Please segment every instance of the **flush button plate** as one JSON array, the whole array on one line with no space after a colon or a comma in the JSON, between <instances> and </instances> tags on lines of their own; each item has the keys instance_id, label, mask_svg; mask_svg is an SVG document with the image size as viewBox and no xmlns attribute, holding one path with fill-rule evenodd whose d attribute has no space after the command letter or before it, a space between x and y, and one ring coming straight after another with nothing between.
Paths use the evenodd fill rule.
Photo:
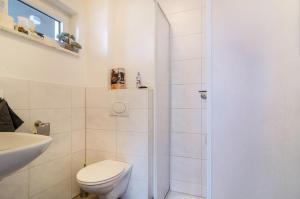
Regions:
<instances>
[{"instance_id":1,"label":"flush button plate","mask_svg":"<svg viewBox=\"0 0 300 199\"><path fill-rule=\"evenodd\" d=\"M129 115L129 112L128 107L129 107L127 102L117 101L115 102L113 102L111 106L111 116L126 117L130 116Z\"/></svg>"}]
</instances>

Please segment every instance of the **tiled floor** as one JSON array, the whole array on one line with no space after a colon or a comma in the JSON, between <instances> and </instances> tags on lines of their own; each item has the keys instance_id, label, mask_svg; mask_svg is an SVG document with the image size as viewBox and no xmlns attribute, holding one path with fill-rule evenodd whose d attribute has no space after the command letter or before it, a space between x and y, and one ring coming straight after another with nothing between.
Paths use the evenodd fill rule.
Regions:
<instances>
[{"instance_id":1,"label":"tiled floor","mask_svg":"<svg viewBox=\"0 0 300 199\"><path fill-rule=\"evenodd\" d=\"M204 199L206 198L202 198L189 195L175 192L170 192L167 197L166 199ZM94 196L90 196L86 198L83 198L77 197L73 199L96 199L96 197Z\"/></svg>"},{"instance_id":2,"label":"tiled floor","mask_svg":"<svg viewBox=\"0 0 300 199\"><path fill-rule=\"evenodd\" d=\"M193 196L180 193L174 192L170 192L167 197L166 199L205 199L203 198Z\"/></svg>"},{"instance_id":3,"label":"tiled floor","mask_svg":"<svg viewBox=\"0 0 300 199\"><path fill-rule=\"evenodd\" d=\"M97 199L97 197L93 195L90 195L90 196L82 198L79 196L73 199Z\"/></svg>"}]
</instances>

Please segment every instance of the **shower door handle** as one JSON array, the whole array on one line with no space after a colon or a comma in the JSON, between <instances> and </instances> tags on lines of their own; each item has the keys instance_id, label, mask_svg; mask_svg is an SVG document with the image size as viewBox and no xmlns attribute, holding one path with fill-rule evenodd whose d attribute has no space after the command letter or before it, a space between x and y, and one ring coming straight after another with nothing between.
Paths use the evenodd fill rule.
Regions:
<instances>
[{"instance_id":1,"label":"shower door handle","mask_svg":"<svg viewBox=\"0 0 300 199\"><path fill-rule=\"evenodd\" d=\"M201 94L201 98L204 100L208 99L207 98L207 91L205 90L200 90L199 93Z\"/></svg>"}]
</instances>

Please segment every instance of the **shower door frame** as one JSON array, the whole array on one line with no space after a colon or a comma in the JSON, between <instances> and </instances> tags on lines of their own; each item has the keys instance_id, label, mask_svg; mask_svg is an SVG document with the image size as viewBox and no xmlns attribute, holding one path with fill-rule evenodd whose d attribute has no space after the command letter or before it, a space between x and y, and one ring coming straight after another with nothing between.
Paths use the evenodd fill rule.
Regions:
<instances>
[{"instance_id":1,"label":"shower door frame","mask_svg":"<svg viewBox=\"0 0 300 199\"><path fill-rule=\"evenodd\" d=\"M153 159L154 157L153 172L154 175L153 180L153 195L154 199L164 199L168 193L170 189L170 164L171 166L170 159L170 153L171 141L170 137L171 133L171 116L170 109L171 99L170 101L171 93L171 75L170 77L171 71L171 39L170 41L171 28L170 23L167 18L158 1L154 0L155 12L155 29L156 33L155 44L156 42L155 51L155 79L154 102L154 130L154 145L153 154L154 152ZM168 83L168 111L167 109L168 115L168 124L166 124L168 127L168 139L166 144L165 142L165 146L168 146L168 154L164 154L165 156L163 159L168 166L168 170L166 175L168 179L163 180L167 182L160 187L161 180L159 180L158 168L159 158L158 154L159 148L158 140L159 140L158 134L159 132L157 120L158 109L158 91L161 87L159 83L160 81L158 78L158 54L159 54L157 49L158 45L158 14L161 14L168 26L169 39L168 44L169 44L168 49L168 68L169 72L165 75L168 75L167 79Z\"/></svg>"}]
</instances>

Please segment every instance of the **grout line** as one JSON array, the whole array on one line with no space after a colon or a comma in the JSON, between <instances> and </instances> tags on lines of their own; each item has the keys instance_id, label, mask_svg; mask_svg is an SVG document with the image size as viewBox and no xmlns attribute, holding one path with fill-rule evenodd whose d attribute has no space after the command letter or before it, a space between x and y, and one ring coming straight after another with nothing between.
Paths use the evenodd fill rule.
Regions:
<instances>
[{"instance_id":1,"label":"grout line","mask_svg":"<svg viewBox=\"0 0 300 199\"><path fill-rule=\"evenodd\" d=\"M180 106L176 105L178 106L173 105L172 107L171 105L171 110L182 109L187 109L200 110L200 111L206 108L204 108L204 107L200 105L196 107L195 105L195 107L191 106Z\"/></svg>"},{"instance_id":2,"label":"grout line","mask_svg":"<svg viewBox=\"0 0 300 199\"><path fill-rule=\"evenodd\" d=\"M194 85L195 86L199 86L200 85L201 87L203 83L201 82L199 83L174 83L170 85L173 86L189 86Z\"/></svg>"},{"instance_id":3,"label":"grout line","mask_svg":"<svg viewBox=\"0 0 300 199\"><path fill-rule=\"evenodd\" d=\"M175 107L171 107L171 110L191 110L200 111L204 109L205 108L187 108Z\"/></svg>"},{"instance_id":4,"label":"grout line","mask_svg":"<svg viewBox=\"0 0 300 199\"><path fill-rule=\"evenodd\" d=\"M182 182L187 184L200 185L202 186L201 182L199 183L182 180L180 180L172 178L169 180L173 181Z\"/></svg>"},{"instance_id":5,"label":"grout line","mask_svg":"<svg viewBox=\"0 0 300 199\"><path fill-rule=\"evenodd\" d=\"M183 83L181 82L176 82L169 84L172 86L186 86L197 85L201 85L204 83L200 82L186 82L188 83L184 82Z\"/></svg>"},{"instance_id":6,"label":"grout line","mask_svg":"<svg viewBox=\"0 0 300 199\"><path fill-rule=\"evenodd\" d=\"M188 34L185 34L174 36L171 37L171 41L177 40L179 38L190 37L201 36L201 42L203 42L203 38L202 38L204 34L205 33L201 31L201 32L192 33Z\"/></svg>"},{"instance_id":7,"label":"grout line","mask_svg":"<svg viewBox=\"0 0 300 199\"><path fill-rule=\"evenodd\" d=\"M32 169L43 165L48 164L54 161L55 161L69 157L72 159L72 154L70 153L62 156L61 156L54 158L56 159L49 160L45 160L45 161L34 165L30 165L29 163L28 167L29 165L28 169Z\"/></svg>"},{"instance_id":8,"label":"grout line","mask_svg":"<svg viewBox=\"0 0 300 199\"><path fill-rule=\"evenodd\" d=\"M48 107L44 107L42 108L29 108L29 110L37 111L40 110L68 110L73 108L71 107L66 107L54 108ZM78 110L80 108L79 106Z\"/></svg>"},{"instance_id":9,"label":"grout line","mask_svg":"<svg viewBox=\"0 0 300 199\"><path fill-rule=\"evenodd\" d=\"M183 132L175 131L170 132L173 134L188 134L201 135L208 135L206 133L198 132L199 133L195 132Z\"/></svg>"},{"instance_id":10,"label":"grout line","mask_svg":"<svg viewBox=\"0 0 300 199\"><path fill-rule=\"evenodd\" d=\"M202 158L194 157L191 155L192 156L186 155L177 155L173 153L171 153L171 157L180 158L188 159L199 160L204 160ZM202 154L198 155L201 156L201 155Z\"/></svg>"},{"instance_id":11,"label":"grout line","mask_svg":"<svg viewBox=\"0 0 300 199\"><path fill-rule=\"evenodd\" d=\"M192 57L188 58L176 59L177 58L171 59L173 60L170 62L174 63L172 62L177 62L191 60L196 60L197 59L198 60L202 58L202 56L198 57Z\"/></svg>"},{"instance_id":12,"label":"grout line","mask_svg":"<svg viewBox=\"0 0 300 199\"><path fill-rule=\"evenodd\" d=\"M111 134L111 132L116 132L116 134L136 134L141 135L148 134L148 132L147 131L141 132L143 131L134 131L126 130L110 129L102 129L90 128L85 129L87 130L87 133L102 134ZM105 131L103 132L89 132L91 131Z\"/></svg>"},{"instance_id":13,"label":"grout line","mask_svg":"<svg viewBox=\"0 0 300 199\"><path fill-rule=\"evenodd\" d=\"M84 150L85 152L84 157L85 155L84 160L84 166L83 164L84 168L87 164L87 88L84 88L85 102L85 118L84 127L85 131L84 129L85 137L84 135L85 139L84 141L85 143L85 148Z\"/></svg>"},{"instance_id":14,"label":"grout line","mask_svg":"<svg viewBox=\"0 0 300 199\"><path fill-rule=\"evenodd\" d=\"M104 107L89 106L85 108L87 109L98 110L102 109L106 110L110 110L112 108L110 106ZM129 107L129 109L135 111L136 110L140 110L147 111L150 109L148 108L139 108ZM113 115L112 117L114 117Z\"/></svg>"},{"instance_id":15,"label":"grout line","mask_svg":"<svg viewBox=\"0 0 300 199\"><path fill-rule=\"evenodd\" d=\"M170 37L171 41L176 40L178 38L185 37L194 36L198 35L196 36L200 35L198 36L202 35L202 37L205 33L205 32L201 30L202 31L188 33L182 34L174 34Z\"/></svg>"},{"instance_id":16,"label":"grout line","mask_svg":"<svg viewBox=\"0 0 300 199\"><path fill-rule=\"evenodd\" d=\"M180 155L171 154L171 157L179 158L188 159L197 160L204 161L208 159L205 159L193 157Z\"/></svg>"},{"instance_id":17,"label":"grout line","mask_svg":"<svg viewBox=\"0 0 300 199\"><path fill-rule=\"evenodd\" d=\"M187 198L194 197L191 199L206 199L201 196L197 196L185 193L183 193L176 191L170 191L167 198L165 199L172 199L174 198L170 198L171 193L173 193L177 195L182 195L185 199L185 197L189 197Z\"/></svg>"},{"instance_id":18,"label":"grout line","mask_svg":"<svg viewBox=\"0 0 300 199\"><path fill-rule=\"evenodd\" d=\"M70 178L71 182L72 180L72 169L73 163L72 159L73 161L72 154L73 156L72 150L73 152L73 146L72 142L73 138L73 113L72 115L73 111L72 104L73 98L72 91L73 93L73 88L69 88L70 92L70 97L69 101L70 105L70 131L71 129L69 140L70 138L70 149L69 147L70 153L70 175L71 173Z\"/></svg>"},{"instance_id":19,"label":"grout line","mask_svg":"<svg viewBox=\"0 0 300 199\"><path fill-rule=\"evenodd\" d=\"M67 178L63 179L55 184L42 190L42 191L36 193L32 195L31 196L29 192L29 198L33 198L34 196L39 195L53 188L59 184L64 182L68 180L70 180L68 176ZM72 178L72 175L71 176Z\"/></svg>"},{"instance_id":20,"label":"grout line","mask_svg":"<svg viewBox=\"0 0 300 199\"><path fill-rule=\"evenodd\" d=\"M183 59L178 61L174 61L170 64L173 64L179 62L192 61L196 60L200 60L200 62L203 58L204 59L206 58L202 56L198 58L197 58ZM202 64L202 63L201 62L201 64Z\"/></svg>"},{"instance_id":21,"label":"grout line","mask_svg":"<svg viewBox=\"0 0 300 199\"><path fill-rule=\"evenodd\" d=\"M191 8L183 10L172 12L168 12L166 13L167 17L171 17L171 16L187 12L189 12L197 10L202 10L203 8L202 4L200 7L195 8Z\"/></svg>"},{"instance_id":22,"label":"grout line","mask_svg":"<svg viewBox=\"0 0 300 199\"><path fill-rule=\"evenodd\" d=\"M28 120L29 118L28 124L29 122L29 127L27 127L31 130L29 131L33 131L30 123L31 123L32 119L32 115L31 112L32 114L31 103L32 88L32 84L30 80L26 80L28 88L28 101L29 115ZM31 186L31 170L33 167L32 168L30 164L26 165L28 166L28 198L30 198Z\"/></svg>"},{"instance_id":23,"label":"grout line","mask_svg":"<svg viewBox=\"0 0 300 199\"><path fill-rule=\"evenodd\" d=\"M31 181L31 176L30 178L31 174L30 176L31 172L30 165L26 165L28 166L27 170L28 169L27 173L28 177L27 175L28 179L28 181L27 190L28 188L27 193L28 199L30 198L30 191L31 185L30 187Z\"/></svg>"}]
</instances>

